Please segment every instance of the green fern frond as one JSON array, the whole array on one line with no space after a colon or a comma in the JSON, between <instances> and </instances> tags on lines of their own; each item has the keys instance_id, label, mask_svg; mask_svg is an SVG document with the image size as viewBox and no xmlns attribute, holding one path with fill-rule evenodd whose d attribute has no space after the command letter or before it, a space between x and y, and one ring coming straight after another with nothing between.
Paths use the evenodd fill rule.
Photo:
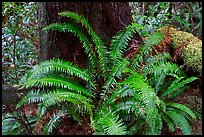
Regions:
<instances>
[{"instance_id":1,"label":"green fern frond","mask_svg":"<svg viewBox=\"0 0 204 137\"><path fill-rule=\"evenodd\" d=\"M43 96L42 98L43 93L41 93L38 91L31 90L31 91L24 96L18 103L16 106L16 109L20 108L24 105L28 103L29 104L34 103L38 103L43 101Z\"/></svg>"},{"instance_id":2,"label":"green fern frond","mask_svg":"<svg viewBox=\"0 0 204 137\"><path fill-rule=\"evenodd\" d=\"M173 111L167 111L166 113L171 119L174 123L175 124L181 129L184 135L191 135L191 129L185 117L184 116Z\"/></svg>"},{"instance_id":3,"label":"green fern frond","mask_svg":"<svg viewBox=\"0 0 204 137\"><path fill-rule=\"evenodd\" d=\"M150 69L148 74L154 74L154 80L156 80L160 75L161 77L161 74L169 75L173 75L182 76L184 75L184 72L180 69L178 65L170 62L161 61L154 65L152 69Z\"/></svg>"},{"instance_id":4,"label":"green fern frond","mask_svg":"<svg viewBox=\"0 0 204 137\"><path fill-rule=\"evenodd\" d=\"M23 84L25 85L22 85L26 88L35 87L33 86L46 87L51 87L60 88L69 89L77 92L77 93L86 95L92 97L94 97L88 90L84 88L79 84L78 83L73 81L73 80L67 78L67 79L62 78L58 77L46 77L42 78L38 78L30 80Z\"/></svg>"},{"instance_id":5,"label":"green fern frond","mask_svg":"<svg viewBox=\"0 0 204 137\"><path fill-rule=\"evenodd\" d=\"M157 31L159 32L156 32L149 36L147 40L146 38L147 41L146 42L150 45L156 45L160 43L164 38L164 36L161 32Z\"/></svg>"},{"instance_id":6,"label":"green fern frond","mask_svg":"<svg viewBox=\"0 0 204 137\"><path fill-rule=\"evenodd\" d=\"M84 48L85 48L85 51L89 58L91 63L94 66L92 67L96 67L97 63L97 56L92 42L89 36L85 33L77 26L73 24L69 23L54 23L52 24L51 24L43 29L44 30L48 30L50 29L55 30L61 32L68 32L72 33L79 38L80 42L82 43Z\"/></svg>"},{"instance_id":7,"label":"green fern frond","mask_svg":"<svg viewBox=\"0 0 204 137\"><path fill-rule=\"evenodd\" d=\"M169 120L169 117L165 114L161 113L161 116L164 121L167 125L170 132L174 132L175 130L175 126L173 122L172 122L170 118Z\"/></svg>"},{"instance_id":8,"label":"green fern frond","mask_svg":"<svg viewBox=\"0 0 204 137\"><path fill-rule=\"evenodd\" d=\"M84 112L88 111L90 115L91 119L93 116L92 111L93 105L91 104L92 102L90 99L82 95L76 93L70 92L66 92L68 91L61 89L59 89L53 92L57 99L59 100L71 102L74 104L76 104L80 106L78 107L83 106L84 106Z\"/></svg>"},{"instance_id":9,"label":"green fern frond","mask_svg":"<svg viewBox=\"0 0 204 137\"><path fill-rule=\"evenodd\" d=\"M95 48L98 55L99 60L99 64L101 68L102 72L106 72L107 70L107 61L108 63L107 52L108 54L107 48L104 44L100 37L97 35L89 23L87 19L80 15L74 12L66 11L67 12L63 12L59 13L59 15L69 17L73 19L78 23L81 23L83 27L84 26L87 30L88 28L88 32L91 37L94 44L95 44Z\"/></svg>"},{"instance_id":10,"label":"green fern frond","mask_svg":"<svg viewBox=\"0 0 204 137\"><path fill-rule=\"evenodd\" d=\"M164 38L163 34L159 32L156 32L148 36L148 38L144 39L144 45L142 45L139 49L139 53L141 53L144 57L148 57L149 55L152 51L153 47L161 42Z\"/></svg>"},{"instance_id":11,"label":"green fern frond","mask_svg":"<svg viewBox=\"0 0 204 137\"><path fill-rule=\"evenodd\" d=\"M99 112L98 112L96 116L94 118L94 122L96 129L95 133L93 134L100 135L125 135L126 133L126 128L123 124L122 122L117 115L113 112L109 110L104 110Z\"/></svg>"},{"instance_id":12,"label":"green fern frond","mask_svg":"<svg viewBox=\"0 0 204 137\"><path fill-rule=\"evenodd\" d=\"M107 70L108 56L108 52L107 48L104 43L98 35L93 31L92 30L91 35L96 47L96 50L98 54L100 67L102 67L101 69L104 74L106 74Z\"/></svg>"},{"instance_id":13,"label":"green fern frond","mask_svg":"<svg viewBox=\"0 0 204 137\"><path fill-rule=\"evenodd\" d=\"M113 38L110 46L110 56L111 58L114 62L117 61L117 58L121 58L124 52L128 45L128 43L136 32L137 31L143 28L144 27L138 24L133 23L127 26L121 31L116 34Z\"/></svg>"},{"instance_id":14,"label":"green fern frond","mask_svg":"<svg viewBox=\"0 0 204 137\"><path fill-rule=\"evenodd\" d=\"M42 74L51 72L55 71L57 72L66 73L72 76L76 76L90 83L92 87L94 87L95 89L94 83L91 77L88 73L87 70L82 69L78 67L72 63L71 62L63 61L59 59L51 59L51 60L43 62L39 65L37 65L30 71L30 75L24 77L27 77L25 83L28 80L36 79L37 78L42 75Z\"/></svg>"},{"instance_id":15,"label":"green fern frond","mask_svg":"<svg viewBox=\"0 0 204 137\"><path fill-rule=\"evenodd\" d=\"M101 95L104 100L105 98L105 96L107 92L110 93L107 91L110 91L112 87L113 89L114 85L115 87L116 81L115 77L120 78L122 77L122 71L129 65L129 61L126 59L121 60L123 61L118 61L117 64L114 65L111 69L111 70L110 74L109 74L107 79L103 87L101 88L103 89Z\"/></svg>"},{"instance_id":16,"label":"green fern frond","mask_svg":"<svg viewBox=\"0 0 204 137\"><path fill-rule=\"evenodd\" d=\"M137 98L143 106L145 107L141 109L144 109L146 117L146 120L149 125L150 129L151 127L151 132L154 132L155 126L154 119L156 119L156 115L153 114L154 109L156 106L156 98L157 98L156 94L154 90L148 83L141 74L137 73L130 69L129 70L131 74L124 82L121 83L130 85L131 88L139 92Z\"/></svg>"},{"instance_id":17,"label":"green fern frond","mask_svg":"<svg viewBox=\"0 0 204 137\"><path fill-rule=\"evenodd\" d=\"M144 68L138 67L135 69L138 70L140 72L145 74L145 75L149 74L149 70L151 73L151 71L154 66L155 65L159 63L160 62L166 62L167 60L172 58L169 53L159 53L151 57L144 58L143 60L145 63L145 64ZM138 62L138 64L140 63L142 62Z\"/></svg>"},{"instance_id":18,"label":"green fern frond","mask_svg":"<svg viewBox=\"0 0 204 137\"><path fill-rule=\"evenodd\" d=\"M156 99L156 95L153 88L151 88L151 87L141 74L137 73L132 70L130 70L131 75L123 82L121 83L124 84L130 85L131 88L139 92L138 93L140 96L141 94L140 98L143 103L148 107L152 109L153 107L154 109L154 100Z\"/></svg>"},{"instance_id":19,"label":"green fern frond","mask_svg":"<svg viewBox=\"0 0 204 137\"><path fill-rule=\"evenodd\" d=\"M83 27L84 26L87 30L88 28L88 31L93 31L93 30L87 19L83 16L78 14L79 13L68 11L63 11L65 12L60 12L59 14L60 16L69 17L73 19L74 19L74 21L78 22L76 23L81 23Z\"/></svg>"},{"instance_id":20,"label":"green fern frond","mask_svg":"<svg viewBox=\"0 0 204 137\"><path fill-rule=\"evenodd\" d=\"M135 91L132 89L127 85L121 85L123 86L119 86L112 91L112 93L104 103L104 105L107 105L113 103L118 99L116 98L121 98L134 96Z\"/></svg>"},{"instance_id":21,"label":"green fern frond","mask_svg":"<svg viewBox=\"0 0 204 137\"><path fill-rule=\"evenodd\" d=\"M116 108L115 112L119 112L121 111L125 112L126 115L129 115L130 113L134 113L134 116L137 117L141 117L145 118L145 116L144 111L140 111L145 107L138 101L131 99L126 100L128 101L118 103L116 106Z\"/></svg>"},{"instance_id":22,"label":"green fern frond","mask_svg":"<svg viewBox=\"0 0 204 137\"><path fill-rule=\"evenodd\" d=\"M55 114L53 114L53 115L50 119L50 120L46 125L44 129L45 134L48 135L53 132L54 129L58 126L59 126L60 123L62 119L66 114L66 112L59 111Z\"/></svg>"},{"instance_id":23,"label":"green fern frond","mask_svg":"<svg viewBox=\"0 0 204 137\"><path fill-rule=\"evenodd\" d=\"M177 82L174 82L163 92L161 96L163 97L169 95L170 94L174 94L174 95L177 93L173 93L177 91L178 92L177 90L185 86L189 83L199 78L195 77L191 77L189 78L188 78L184 80L183 79L180 83L181 78L179 78L179 82L177 78L175 81Z\"/></svg>"},{"instance_id":24,"label":"green fern frond","mask_svg":"<svg viewBox=\"0 0 204 137\"><path fill-rule=\"evenodd\" d=\"M163 126L163 122L161 116L162 115L158 113L158 114L155 120L155 127L154 131L156 135L161 135L162 130ZM157 109L156 108L156 110L157 110Z\"/></svg>"},{"instance_id":25,"label":"green fern frond","mask_svg":"<svg viewBox=\"0 0 204 137\"><path fill-rule=\"evenodd\" d=\"M90 99L82 95L75 93L72 92L67 90L62 89L58 89L54 91L49 93L44 94L43 97L44 98L43 102L39 104L39 113L41 118L45 113L48 108L52 106L60 103L61 102L65 102L65 101L69 103L73 103L74 106L75 104L75 109L79 110L79 108L81 112L89 112L91 117L92 117L92 111L93 105L92 107L91 101Z\"/></svg>"},{"instance_id":26,"label":"green fern frond","mask_svg":"<svg viewBox=\"0 0 204 137\"><path fill-rule=\"evenodd\" d=\"M196 119L196 116L191 109L190 109L186 106L178 103L174 103L173 102L165 104L168 106L166 107L172 107L180 110L184 112L185 113L186 113L194 119Z\"/></svg>"}]
</instances>

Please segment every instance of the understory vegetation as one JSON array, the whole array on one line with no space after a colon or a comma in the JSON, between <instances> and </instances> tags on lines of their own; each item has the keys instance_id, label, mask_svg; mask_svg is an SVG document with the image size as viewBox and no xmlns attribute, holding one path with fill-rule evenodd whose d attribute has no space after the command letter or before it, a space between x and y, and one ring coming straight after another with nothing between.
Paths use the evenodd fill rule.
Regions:
<instances>
[{"instance_id":1,"label":"understory vegetation","mask_svg":"<svg viewBox=\"0 0 204 137\"><path fill-rule=\"evenodd\" d=\"M57 58L45 61L39 64L35 65L33 60L36 60L32 50L27 59L31 59L32 68L15 75L16 82L12 82L20 86L20 91L28 91L18 103L14 112L3 114L2 108L2 134L54 134L64 119L69 118L81 125L86 121L90 127L92 134L97 135L161 135L165 126L170 132L174 132L178 127L182 132L182 134L187 135L193 134L189 123L198 118L197 114L191 109L183 104L172 101L173 98L180 95L189 88L189 84L197 81L200 78L196 76L188 76L182 68L175 62L174 58L169 52L167 45L170 44L170 37L165 35L157 29L163 26L155 25L153 33L147 24L139 22L132 23L127 25L112 38L110 45L106 45L92 27L86 18L74 12L66 11L59 13L59 15L70 19L71 22L51 24L43 29L43 31L57 31L65 33L71 33L79 39L83 46L88 57L88 62L84 68L80 68L74 63ZM16 111L22 110L28 104L37 106L37 113L28 115L24 112ZM14 50L15 55L14 60L14 67L17 68L18 61L22 61L23 57L17 60L16 54L16 50L20 52L29 52L16 49L16 34L13 34ZM134 34L138 31L143 38L141 43L134 43ZM166 9L167 4L165 3L159 8ZM175 19L179 20L179 15L174 15ZM31 47L33 41L27 40ZM184 25L190 30L191 25ZM6 52L6 42L3 46ZM4 57L9 56L7 52ZM201 26L194 26L195 29ZM3 83L10 80L8 78ZM12 71L16 73L19 71ZM130 50L126 49L133 48Z\"/></svg>"}]
</instances>

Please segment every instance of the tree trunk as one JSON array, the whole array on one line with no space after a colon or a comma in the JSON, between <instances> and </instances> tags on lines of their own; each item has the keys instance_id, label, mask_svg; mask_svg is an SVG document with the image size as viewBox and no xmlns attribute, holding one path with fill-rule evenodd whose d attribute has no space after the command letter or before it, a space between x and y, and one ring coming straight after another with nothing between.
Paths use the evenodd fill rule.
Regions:
<instances>
[{"instance_id":1,"label":"tree trunk","mask_svg":"<svg viewBox=\"0 0 204 137\"><path fill-rule=\"evenodd\" d=\"M39 62L41 62L54 57L60 58L65 60L74 62L80 66L84 66L85 61L87 57L85 54L84 50L78 39L69 33L65 33L53 31L49 31L47 34L45 31L42 31L42 28L52 23L59 22L65 22L69 20L63 17L63 18L58 15L59 12L66 11L73 11L77 13L86 17L96 33L99 35L107 46L110 45L111 38L120 30L124 28L124 26L132 22L131 12L129 6L127 2L38 2L37 4L39 31L40 45L40 49ZM141 38L138 33L135 37Z\"/></svg>"}]
</instances>

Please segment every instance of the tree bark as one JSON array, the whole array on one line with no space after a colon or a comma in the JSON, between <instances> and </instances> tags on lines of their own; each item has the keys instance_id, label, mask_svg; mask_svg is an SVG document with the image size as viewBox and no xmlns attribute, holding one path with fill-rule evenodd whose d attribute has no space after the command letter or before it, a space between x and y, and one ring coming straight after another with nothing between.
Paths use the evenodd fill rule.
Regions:
<instances>
[{"instance_id":1,"label":"tree bark","mask_svg":"<svg viewBox=\"0 0 204 137\"><path fill-rule=\"evenodd\" d=\"M63 18L58 15L59 12L66 11L72 11L77 13L86 17L96 33L99 35L107 46L110 45L111 39L118 31L124 28L124 26L132 22L131 12L129 6L127 2L38 2L36 6L37 6L38 23L39 27L40 49L39 62L41 62L55 57L60 58L64 60L71 61L79 65L84 66L85 64L84 60L88 57L86 56L81 44L78 39L69 33L65 33L53 31L46 32L41 30L46 26L52 23L61 22L65 22L69 20L63 17ZM138 33L135 37L141 38Z\"/></svg>"}]
</instances>

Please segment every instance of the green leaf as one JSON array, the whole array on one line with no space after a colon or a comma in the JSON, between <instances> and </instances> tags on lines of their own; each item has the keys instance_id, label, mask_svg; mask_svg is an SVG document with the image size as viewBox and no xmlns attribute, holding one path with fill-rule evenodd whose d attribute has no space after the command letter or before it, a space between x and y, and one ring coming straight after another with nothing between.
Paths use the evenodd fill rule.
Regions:
<instances>
[{"instance_id":1,"label":"green leaf","mask_svg":"<svg viewBox=\"0 0 204 137\"><path fill-rule=\"evenodd\" d=\"M184 116L173 111L166 111L166 113L177 126L179 126L179 127L182 131L184 135L191 135L191 129L185 117Z\"/></svg>"},{"instance_id":2,"label":"green leaf","mask_svg":"<svg viewBox=\"0 0 204 137\"><path fill-rule=\"evenodd\" d=\"M190 109L184 105L177 103L172 103L174 102L170 103L167 103L167 106L170 107L176 108L182 110L183 112L188 114L189 115L194 119L196 119L196 116L191 109Z\"/></svg>"}]
</instances>

